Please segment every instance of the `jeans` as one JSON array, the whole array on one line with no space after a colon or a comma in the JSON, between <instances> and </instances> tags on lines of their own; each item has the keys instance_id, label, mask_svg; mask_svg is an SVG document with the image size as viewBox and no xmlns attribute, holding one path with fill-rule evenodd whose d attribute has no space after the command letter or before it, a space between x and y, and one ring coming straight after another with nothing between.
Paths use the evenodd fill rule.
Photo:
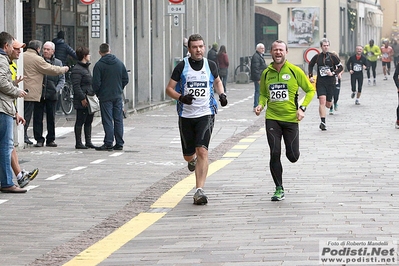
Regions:
<instances>
[{"instance_id":1,"label":"jeans","mask_svg":"<svg viewBox=\"0 0 399 266\"><path fill-rule=\"evenodd\" d=\"M259 102L260 90L260 86L259 81L254 81L255 88L254 97L254 106L253 106L254 108L258 106Z\"/></svg>"},{"instance_id":2,"label":"jeans","mask_svg":"<svg viewBox=\"0 0 399 266\"><path fill-rule=\"evenodd\" d=\"M4 113L0 113L0 172L0 179L1 187L4 188L10 187L14 185L13 180L12 182L13 176L13 172L11 166L11 153L13 149L13 128L14 118Z\"/></svg>"},{"instance_id":3,"label":"jeans","mask_svg":"<svg viewBox=\"0 0 399 266\"><path fill-rule=\"evenodd\" d=\"M122 96L120 98L108 101L100 101L100 108L104 133L105 131L104 144L107 146L112 146L114 138L115 136L116 145L120 146L124 146L123 134L124 130L123 123L123 109Z\"/></svg>"}]
</instances>

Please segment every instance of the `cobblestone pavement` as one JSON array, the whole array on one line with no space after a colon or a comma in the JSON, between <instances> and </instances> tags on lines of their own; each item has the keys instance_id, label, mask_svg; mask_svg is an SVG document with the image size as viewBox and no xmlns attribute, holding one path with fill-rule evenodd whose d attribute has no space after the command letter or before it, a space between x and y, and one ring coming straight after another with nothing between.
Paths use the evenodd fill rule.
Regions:
<instances>
[{"instance_id":1,"label":"cobblestone pavement","mask_svg":"<svg viewBox=\"0 0 399 266\"><path fill-rule=\"evenodd\" d=\"M174 105L165 105L129 116L125 121L125 146L122 152L103 152L91 150L74 150L74 135L68 128L73 127L73 116L58 116L57 128L63 128L56 140L58 148L40 148L28 147L18 152L24 169L41 168L38 177L30 183L28 193L21 195L0 194L0 226L1 230L0 265L63 265L85 250L142 214L161 212L160 218L120 246L106 248L115 250L97 264L103 266L120 265L319 265L319 240L397 240L399 235L398 222L399 213L397 171L398 160L397 129L393 128L396 117L397 93L391 77L387 82L379 74L376 86L364 85L360 105L355 105L350 96L349 73L344 73L338 111L327 117L328 131L319 131L318 103L316 96L306 112L306 116L300 127L301 158L294 164L289 163L283 152L284 181L286 200L279 202L270 202L274 185L268 169L269 151L264 133L264 118L255 116L252 111L253 84L228 84L228 107L221 109L217 117L210 149L210 162L214 165L223 165L209 176L205 188L211 202L205 206L192 205L192 189L174 206L162 209L152 207L168 190L185 181L190 174L182 157ZM94 144L100 145L104 136L98 116L93 131Z\"/></svg>"}]
</instances>

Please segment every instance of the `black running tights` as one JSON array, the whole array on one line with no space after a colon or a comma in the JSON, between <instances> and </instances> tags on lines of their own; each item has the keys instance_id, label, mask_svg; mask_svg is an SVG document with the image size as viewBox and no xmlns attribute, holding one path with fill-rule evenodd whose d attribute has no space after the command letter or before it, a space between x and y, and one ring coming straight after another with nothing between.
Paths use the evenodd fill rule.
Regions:
<instances>
[{"instance_id":1,"label":"black running tights","mask_svg":"<svg viewBox=\"0 0 399 266\"><path fill-rule=\"evenodd\" d=\"M282 177L283 170L281 162L281 141L283 137L286 149L286 156L290 162L294 163L298 160L300 155L299 148L299 130L298 123L292 123L273 120L266 119L266 122L265 120L267 138L270 149L270 162L269 164L272 177L276 186L283 186Z\"/></svg>"}]
</instances>

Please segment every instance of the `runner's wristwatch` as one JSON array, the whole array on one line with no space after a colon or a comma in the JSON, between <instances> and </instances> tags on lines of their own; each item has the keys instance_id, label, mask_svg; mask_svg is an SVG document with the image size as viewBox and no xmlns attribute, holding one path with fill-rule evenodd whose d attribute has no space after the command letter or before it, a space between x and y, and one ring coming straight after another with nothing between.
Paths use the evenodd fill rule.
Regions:
<instances>
[{"instance_id":1,"label":"runner's wristwatch","mask_svg":"<svg viewBox=\"0 0 399 266\"><path fill-rule=\"evenodd\" d=\"M304 113L306 111L306 107L305 106L301 106L299 107Z\"/></svg>"}]
</instances>

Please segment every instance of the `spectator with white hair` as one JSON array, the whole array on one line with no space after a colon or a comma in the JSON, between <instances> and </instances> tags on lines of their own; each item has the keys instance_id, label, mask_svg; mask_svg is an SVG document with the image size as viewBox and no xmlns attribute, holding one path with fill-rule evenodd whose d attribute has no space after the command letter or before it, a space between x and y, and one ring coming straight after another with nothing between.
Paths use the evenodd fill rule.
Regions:
<instances>
[{"instance_id":1,"label":"spectator with white hair","mask_svg":"<svg viewBox=\"0 0 399 266\"><path fill-rule=\"evenodd\" d=\"M37 142L34 147L42 147L46 139L47 146L52 147L57 147L57 144L55 142L55 114L57 101L58 97L58 93L63 87L65 83L65 77L64 73L59 75L55 76L44 75L42 90L40 101L34 103L33 126L34 137ZM58 66L62 67L62 61L54 57L55 47L55 43L48 41L43 45L43 57L45 61L49 64L54 66ZM43 137L43 121L44 112L46 113L47 133L48 131L46 138Z\"/></svg>"}]
</instances>

